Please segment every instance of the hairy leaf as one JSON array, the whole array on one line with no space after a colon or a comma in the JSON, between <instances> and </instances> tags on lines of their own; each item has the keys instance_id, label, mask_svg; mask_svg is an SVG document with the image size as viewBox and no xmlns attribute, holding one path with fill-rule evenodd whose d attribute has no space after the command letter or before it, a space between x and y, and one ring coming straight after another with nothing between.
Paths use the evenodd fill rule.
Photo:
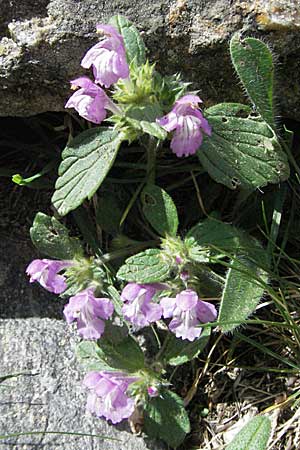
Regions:
<instances>
[{"instance_id":1,"label":"hairy leaf","mask_svg":"<svg viewBox=\"0 0 300 450\"><path fill-rule=\"evenodd\" d=\"M143 212L146 218L152 226L161 236L165 236L167 234L175 236L178 228L178 218L176 206L168 193L161 188L153 184L147 184L141 193L141 197L143 208Z\"/></svg>"},{"instance_id":2,"label":"hairy leaf","mask_svg":"<svg viewBox=\"0 0 300 450\"><path fill-rule=\"evenodd\" d=\"M131 336L124 337L117 328L111 326L109 332L106 330L105 334L98 342L84 341L78 344L76 352L77 352L77 356L83 365L89 370L123 370L129 372L134 372L143 368L144 366L144 356L142 351L136 341Z\"/></svg>"},{"instance_id":3,"label":"hairy leaf","mask_svg":"<svg viewBox=\"0 0 300 450\"><path fill-rule=\"evenodd\" d=\"M126 260L124 265L120 268L117 274L119 278L130 282L143 283L153 283L163 281L167 279L170 273L171 268L169 264L162 256L162 252L158 249L149 249L131 257Z\"/></svg>"},{"instance_id":4,"label":"hairy leaf","mask_svg":"<svg viewBox=\"0 0 300 450\"><path fill-rule=\"evenodd\" d=\"M146 433L153 438L158 438L162 439L173 448L178 447L183 441L186 435L190 430L190 424L189 419L181 398L171 391L165 389L160 394L160 396L152 399L146 404L144 417L145 421L144 425Z\"/></svg>"},{"instance_id":5,"label":"hairy leaf","mask_svg":"<svg viewBox=\"0 0 300 450\"><path fill-rule=\"evenodd\" d=\"M241 39L240 34L235 34L232 38L230 44L230 52L233 65L244 86L246 91L260 115L271 127L275 128L274 121L273 86L274 70L272 55L267 45L260 40L253 38L249 38Z\"/></svg>"},{"instance_id":6,"label":"hairy leaf","mask_svg":"<svg viewBox=\"0 0 300 450\"><path fill-rule=\"evenodd\" d=\"M271 432L271 422L269 418L265 416L256 416L247 423L235 437L231 443L226 447L226 450L266 450L268 442Z\"/></svg>"},{"instance_id":7,"label":"hairy leaf","mask_svg":"<svg viewBox=\"0 0 300 450\"><path fill-rule=\"evenodd\" d=\"M188 238L193 237L199 246L210 249L210 254L213 255L219 252L215 248L219 249L220 251L233 252L239 245L242 232L232 225L225 223L213 217L210 217L200 222L190 229L186 236Z\"/></svg>"},{"instance_id":8,"label":"hairy leaf","mask_svg":"<svg viewBox=\"0 0 300 450\"><path fill-rule=\"evenodd\" d=\"M36 248L42 253L52 258L59 259L72 259L83 254L83 250L80 241L76 238L69 237L69 230L55 218L51 217L39 212L36 215L32 226L30 232L31 239Z\"/></svg>"},{"instance_id":9,"label":"hairy leaf","mask_svg":"<svg viewBox=\"0 0 300 450\"><path fill-rule=\"evenodd\" d=\"M265 289L264 285L268 282L268 277L265 268L268 264L267 255L257 241L249 237L247 245L243 244L243 254L237 251L233 258L229 269L227 273L223 292L222 296L218 321L223 332L231 331L245 321L246 319L255 309L262 297ZM248 246L248 252L244 250Z\"/></svg>"},{"instance_id":10,"label":"hairy leaf","mask_svg":"<svg viewBox=\"0 0 300 450\"><path fill-rule=\"evenodd\" d=\"M197 154L204 168L214 180L225 185L231 189L241 188L245 190L253 190L271 183L278 183L285 180L289 177L289 167L286 155L283 151L273 130L266 122L252 112L250 107L239 104L225 103L216 105L206 110L206 117L212 127L212 136L205 136L203 143Z\"/></svg>"},{"instance_id":11,"label":"hairy leaf","mask_svg":"<svg viewBox=\"0 0 300 450\"><path fill-rule=\"evenodd\" d=\"M64 215L80 206L86 198L90 199L102 183L111 167L116 157L120 145L123 139L123 134L108 128L101 128L97 127L85 131L76 137L64 150L62 154L62 162L59 168L59 177L55 185L56 190L52 198L53 204L60 215Z\"/></svg>"}]
</instances>

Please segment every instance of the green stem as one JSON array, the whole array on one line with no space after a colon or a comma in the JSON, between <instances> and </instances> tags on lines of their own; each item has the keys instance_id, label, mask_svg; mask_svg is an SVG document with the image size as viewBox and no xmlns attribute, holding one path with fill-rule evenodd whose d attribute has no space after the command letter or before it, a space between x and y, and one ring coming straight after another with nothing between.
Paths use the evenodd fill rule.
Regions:
<instances>
[{"instance_id":1,"label":"green stem","mask_svg":"<svg viewBox=\"0 0 300 450\"><path fill-rule=\"evenodd\" d=\"M159 361L159 360L165 349L167 345L168 344L171 337L171 333L168 332L168 333L160 349L155 357L155 362Z\"/></svg>"},{"instance_id":2,"label":"green stem","mask_svg":"<svg viewBox=\"0 0 300 450\"><path fill-rule=\"evenodd\" d=\"M156 139L151 136L150 135L147 147L147 179L148 183L155 184L155 172L156 158L156 154L158 146L158 143Z\"/></svg>"}]
</instances>

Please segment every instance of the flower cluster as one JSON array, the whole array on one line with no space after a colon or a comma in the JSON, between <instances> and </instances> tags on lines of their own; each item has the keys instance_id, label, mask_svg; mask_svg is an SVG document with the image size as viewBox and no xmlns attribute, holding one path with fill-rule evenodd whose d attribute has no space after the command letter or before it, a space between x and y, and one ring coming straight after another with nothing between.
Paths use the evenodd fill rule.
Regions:
<instances>
[{"instance_id":1,"label":"flower cluster","mask_svg":"<svg viewBox=\"0 0 300 450\"><path fill-rule=\"evenodd\" d=\"M78 112L80 116L93 123L100 124L106 117L106 109L116 114L121 112L118 108L99 85L109 88L113 84L117 82L120 78L127 78L129 75L129 67L126 60L126 55L123 38L112 25L98 24L97 31L103 38L87 52L81 62L82 67L88 69L93 68L94 82L87 77L80 77L71 81L71 87L74 89L81 88L73 94L67 102L65 108L74 108Z\"/></svg>"},{"instance_id":2,"label":"flower cluster","mask_svg":"<svg viewBox=\"0 0 300 450\"><path fill-rule=\"evenodd\" d=\"M80 336L85 339L96 340L100 338L104 332L105 326L104 320L110 319L114 311L114 307L110 299L106 298L99 298L95 297L94 288L88 288L71 297L68 304L64 307L64 313L67 323L77 322L77 329ZM41 260L38 259L31 262L25 271L30 277L30 282L38 282L47 290L52 293L59 294L63 293L67 288L66 277L59 273L74 264L72 261L61 261L45 259Z\"/></svg>"},{"instance_id":3,"label":"flower cluster","mask_svg":"<svg viewBox=\"0 0 300 450\"><path fill-rule=\"evenodd\" d=\"M161 284L147 284L141 285L133 283L129 283L122 291L121 298L124 303L122 310L125 318L138 328L144 327L163 318L173 318L169 324L169 328L178 338L185 339L192 341L199 337L201 333L201 323L212 322L217 318L217 312L214 305L199 299L197 293L191 289L187 289L182 291L173 298L163 297L158 304L153 301L154 295L160 290L166 289L168 287Z\"/></svg>"},{"instance_id":4,"label":"flower cluster","mask_svg":"<svg viewBox=\"0 0 300 450\"><path fill-rule=\"evenodd\" d=\"M125 112L122 108L112 101L103 88L109 88L120 80L124 80L124 86L129 86L133 89L133 84L130 79L130 70L126 58L126 52L123 38L112 25L97 24L97 31L101 36L101 40L87 51L81 62L82 67L87 69L91 68L94 76L94 81L84 75L71 81L71 89L79 89L68 99L65 108L74 108L80 116L93 123L100 124L107 116L107 110L118 116L122 116ZM163 117L155 119L157 123L168 132L174 132L171 142L171 150L179 157L195 154L203 142L203 133L210 136L212 131L210 126L200 110L198 104L203 102L197 95L187 94L177 100L169 113ZM142 74L144 68L151 67L152 73L154 68L147 63L139 69ZM133 96L143 99L144 97L132 92ZM134 89L139 90L137 85Z\"/></svg>"}]
</instances>

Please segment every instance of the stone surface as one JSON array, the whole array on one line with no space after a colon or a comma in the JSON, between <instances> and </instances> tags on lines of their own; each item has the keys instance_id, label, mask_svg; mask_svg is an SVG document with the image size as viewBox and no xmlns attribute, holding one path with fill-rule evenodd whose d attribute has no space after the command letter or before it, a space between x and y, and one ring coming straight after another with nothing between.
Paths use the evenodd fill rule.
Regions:
<instances>
[{"instance_id":1,"label":"stone surface","mask_svg":"<svg viewBox=\"0 0 300 450\"><path fill-rule=\"evenodd\" d=\"M234 32L242 30L244 34L263 38L273 49L277 62L277 101L284 116L297 119L300 112L300 16L298 0L259 0L253 1L225 0L142 0L135 2L128 0L113 0L109 2L102 0L29 0L25 2L0 0L1 11L0 28L3 37L0 43L0 114L25 116L47 111L61 111L69 93L68 81L80 73L80 61L86 50L96 41L95 23L106 21L111 15L118 13L125 15L134 22L143 33L149 50L150 60L158 62L158 67L165 73L181 71L186 80L191 80L194 88L200 89L200 94L208 105L221 101L239 101L244 98L230 63L228 51L228 41Z\"/></svg>"},{"instance_id":2,"label":"stone surface","mask_svg":"<svg viewBox=\"0 0 300 450\"><path fill-rule=\"evenodd\" d=\"M26 319L6 319L0 320L0 358L1 362L0 377L1 398L0 403L0 434L4 435L21 432L42 431L76 432L109 436L109 440L92 437L82 437L48 434L44 434L33 436L25 436L0 440L0 450L101 450L105 449L114 450L160 450L164 448L158 443L152 442L129 433L125 424L117 427L111 426L106 422L86 414L85 409L86 393L81 384L84 373L80 371L74 355L74 349L77 338L68 328L64 321L46 318L28 318ZM1 381L1 377L10 374L19 374L18 376Z\"/></svg>"}]
</instances>

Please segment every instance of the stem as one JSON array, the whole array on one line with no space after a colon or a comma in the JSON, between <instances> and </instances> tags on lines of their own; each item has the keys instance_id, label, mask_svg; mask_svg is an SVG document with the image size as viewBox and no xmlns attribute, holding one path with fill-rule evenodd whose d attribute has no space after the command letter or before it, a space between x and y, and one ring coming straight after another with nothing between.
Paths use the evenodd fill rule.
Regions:
<instances>
[{"instance_id":1,"label":"stem","mask_svg":"<svg viewBox=\"0 0 300 450\"><path fill-rule=\"evenodd\" d=\"M158 146L158 141L150 135L147 147L147 179L148 183L155 184L155 172L156 154Z\"/></svg>"},{"instance_id":2,"label":"stem","mask_svg":"<svg viewBox=\"0 0 300 450\"><path fill-rule=\"evenodd\" d=\"M287 144L283 139L280 139L280 142L281 144L284 148L287 154L288 158L298 175L299 177L300 175L300 169L294 157L290 147Z\"/></svg>"},{"instance_id":3,"label":"stem","mask_svg":"<svg viewBox=\"0 0 300 450\"><path fill-rule=\"evenodd\" d=\"M165 349L167 345L168 344L171 337L171 333L169 331L162 345L155 358L155 362L159 361L160 356L161 356Z\"/></svg>"}]
</instances>

